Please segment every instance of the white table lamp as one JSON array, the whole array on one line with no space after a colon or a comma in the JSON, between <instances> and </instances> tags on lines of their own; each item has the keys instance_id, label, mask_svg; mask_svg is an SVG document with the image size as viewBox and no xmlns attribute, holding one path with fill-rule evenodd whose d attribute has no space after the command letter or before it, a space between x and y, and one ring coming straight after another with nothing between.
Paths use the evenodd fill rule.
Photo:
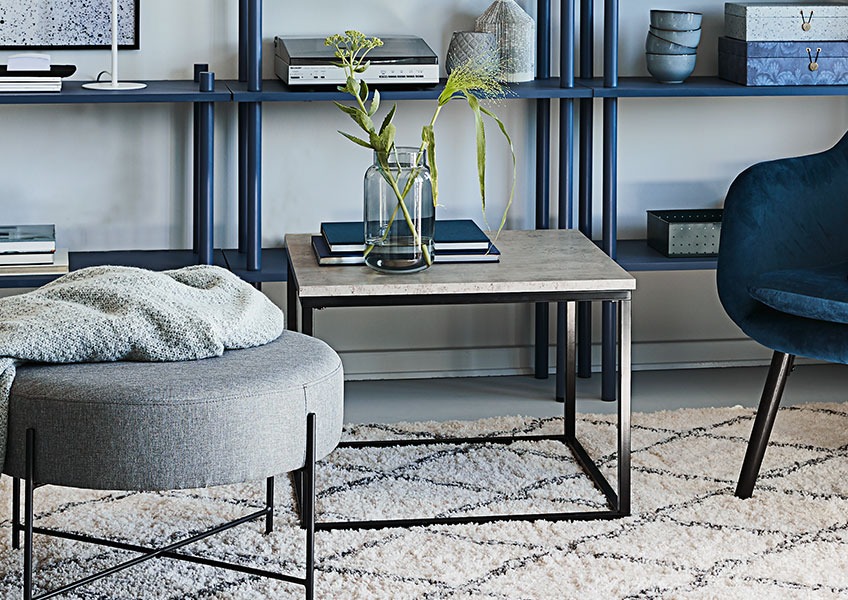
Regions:
<instances>
[{"instance_id":1,"label":"white table lamp","mask_svg":"<svg viewBox=\"0 0 848 600\"><path fill-rule=\"evenodd\" d=\"M112 0L111 27L111 81L100 81L83 84L83 88L99 90L129 90L145 88L147 84L143 83L125 82L120 82L118 78L118 0Z\"/></svg>"}]
</instances>

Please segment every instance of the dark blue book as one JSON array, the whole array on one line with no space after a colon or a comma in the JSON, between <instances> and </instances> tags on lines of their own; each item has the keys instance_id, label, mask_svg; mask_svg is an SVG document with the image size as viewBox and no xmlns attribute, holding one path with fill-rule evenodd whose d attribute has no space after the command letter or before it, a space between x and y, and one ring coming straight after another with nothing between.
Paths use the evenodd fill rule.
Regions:
<instances>
[{"instance_id":1,"label":"dark blue book","mask_svg":"<svg viewBox=\"0 0 848 600\"><path fill-rule=\"evenodd\" d=\"M436 220L434 240L435 250L470 250L485 251L489 249L490 241L488 237L472 219L446 219ZM321 233L325 240L330 252L361 252L365 249L364 238L364 224L360 222L323 222L321 226Z\"/></svg>"},{"instance_id":2,"label":"dark blue book","mask_svg":"<svg viewBox=\"0 0 848 600\"><path fill-rule=\"evenodd\" d=\"M312 245L319 265L360 265L364 264L363 250L338 252L331 251L324 238L315 234L312 238ZM440 263L499 262L500 251L490 242L485 250L436 250L434 262Z\"/></svg>"}]
</instances>

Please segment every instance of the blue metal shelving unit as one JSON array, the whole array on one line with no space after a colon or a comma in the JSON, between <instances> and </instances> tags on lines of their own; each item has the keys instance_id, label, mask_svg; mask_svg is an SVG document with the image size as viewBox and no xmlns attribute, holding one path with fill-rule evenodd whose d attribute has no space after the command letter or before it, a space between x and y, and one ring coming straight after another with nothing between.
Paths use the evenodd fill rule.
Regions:
<instances>
[{"instance_id":1,"label":"blue metal shelving unit","mask_svg":"<svg viewBox=\"0 0 848 600\"><path fill-rule=\"evenodd\" d=\"M600 247L630 271L713 269L716 259L669 259L648 247L644 240L617 240L618 101L629 98L847 96L848 86L747 87L713 77L691 77L684 84L668 86L643 77L618 77L619 27L619 0L604 0L603 77L596 77L593 71L595 0L579 0L580 19L577 23L575 0L560 0L560 75L551 75L553 22L551 0L537 0L537 80L511 85L511 98L536 102L536 227L573 228L572 218L574 166L577 167L578 228L588 236L592 236L593 120L596 98L603 110L602 221ZM60 93L0 93L0 104L151 103L193 103L194 112L194 241L192 250L102 253L70 253L71 269L106 262L169 269L193 263L212 263L231 268L246 280L255 283L285 280L285 250L261 248L262 106L264 102L322 102L348 99L334 89L291 89L277 79L262 81L262 0L239 0L239 73L237 81L216 81L206 65L196 65L194 81L149 81L146 89L116 92L85 90L79 81L66 81ZM238 114L238 249L214 251L212 189L215 103L235 102ZM615 338L617 324L613 306L602 306L602 397L615 397ZM585 378L591 371L591 305L581 304L578 310L578 373ZM548 306L539 305L536 310L536 377L547 377ZM380 90L385 100L433 100L443 90L444 81L434 87ZM555 143L559 151L558 173L557 223L551 224L551 145ZM3 277L0 287L28 287L45 283L52 277ZM557 307L557 361L564 359L559 353L564 332L564 307ZM552 141L551 120L552 100L558 102L559 130ZM575 62L574 46L579 46L579 62Z\"/></svg>"},{"instance_id":2,"label":"blue metal shelving unit","mask_svg":"<svg viewBox=\"0 0 848 600\"><path fill-rule=\"evenodd\" d=\"M670 85L658 83L647 77L619 77L618 68L619 34L619 0L604 0L604 62L603 77L595 77L591 69L591 37L594 25L592 12L594 0L581 0L581 53L587 52L587 57L581 56L581 72L577 84L591 89L593 98L601 99L603 106L603 221L600 247L627 269L633 271L667 271L715 269L716 258L668 258L650 248L644 240L617 240L617 212L618 99L637 98L745 97L791 97L848 96L848 86L744 86L715 77L693 76L681 84ZM579 158L581 183L587 189L580 196L581 216L580 228L587 234L591 232L591 138L592 114L587 110L586 114L581 113L580 154ZM615 397L615 344L617 323L613 307L604 304L602 318L602 398L610 400ZM581 351L587 354L590 341L586 332L590 320L581 318ZM581 375L588 374L589 366L582 362L578 370Z\"/></svg>"},{"instance_id":3,"label":"blue metal shelving unit","mask_svg":"<svg viewBox=\"0 0 848 600\"><path fill-rule=\"evenodd\" d=\"M108 103L113 104L158 103L191 103L194 109L193 139L194 151L193 178L194 240L192 249L173 250L95 252L70 252L68 265L71 270L102 264L112 264L141 267L158 270L172 269L193 264L215 264L227 266L223 253L215 251L212 237L214 117L214 104L221 102L232 102L232 93L226 85L215 81L214 76L205 65L195 67L196 80L174 81L148 81L145 89L124 91L102 91L83 89L81 81L64 81L62 91L47 93L0 93L0 105L35 105ZM37 287L50 281L58 276L0 276L0 288Z\"/></svg>"}]
</instances>

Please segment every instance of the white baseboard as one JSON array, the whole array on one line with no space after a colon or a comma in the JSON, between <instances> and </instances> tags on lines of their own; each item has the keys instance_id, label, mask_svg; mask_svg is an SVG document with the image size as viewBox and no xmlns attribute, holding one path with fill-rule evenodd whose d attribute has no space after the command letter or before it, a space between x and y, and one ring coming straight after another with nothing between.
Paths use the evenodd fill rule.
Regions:
<instances>
[{"instance_id":1,"label":"white baseboard","mask_svg":"<svg viewBox=\"0 0 848 600\"><path fill-rule=\"evenodd\" d=\"M534 350L529 346L520 347L415 349L409 350L340 352L347 380L431 378L532 374L533 370ZM768 365L771 357L771 351L748 339L734 340L679 341L671 342L641 342L633 344L633 370L649 370ZM600 370L600 345L594 344L592 366L594 371ZM549 357L552 373L556 348L551 347Z\"/></svg>"}]
</instances>

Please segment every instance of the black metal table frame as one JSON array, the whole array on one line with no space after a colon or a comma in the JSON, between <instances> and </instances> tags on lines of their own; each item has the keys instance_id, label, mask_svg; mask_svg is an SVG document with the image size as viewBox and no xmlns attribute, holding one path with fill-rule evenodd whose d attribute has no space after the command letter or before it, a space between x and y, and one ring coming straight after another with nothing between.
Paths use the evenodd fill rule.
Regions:
<instances>
[{"instance_id":1,"label":"black metal table frame","mask_svg":"<svg viewBox=\"0 0 848 600\"><path fill-rule=\"evenodd\" d=\"M385 447L419 445L488 443L507 444L517 441L557 440L568 446L581 468L607 499L607 510L469 516L322 522L315 521L315 530L362 529L480 523L499 521L570 520L613 519L630 515L630 464L631 442L630 434L631 346L631 291L521 292L508 293L486 292L463 294L431 294L339 296L301 296L296 272L289 255L287 287L287 327L298 332L298 303L302 313L300 332L310 336L314 334L314 311L326 308L343 307L484 304L557 302L556 399L564 402L564 429L561 435L377 440L341 442L338 447ZM577 438L575 430L576 416L576 303L582 301L608 301L618 308L617 346L618 350L617 388L617 491L610 484ZM299 507L302 494L301 479L296 473L292 479Z\"/></svg>"}]
</instances>

